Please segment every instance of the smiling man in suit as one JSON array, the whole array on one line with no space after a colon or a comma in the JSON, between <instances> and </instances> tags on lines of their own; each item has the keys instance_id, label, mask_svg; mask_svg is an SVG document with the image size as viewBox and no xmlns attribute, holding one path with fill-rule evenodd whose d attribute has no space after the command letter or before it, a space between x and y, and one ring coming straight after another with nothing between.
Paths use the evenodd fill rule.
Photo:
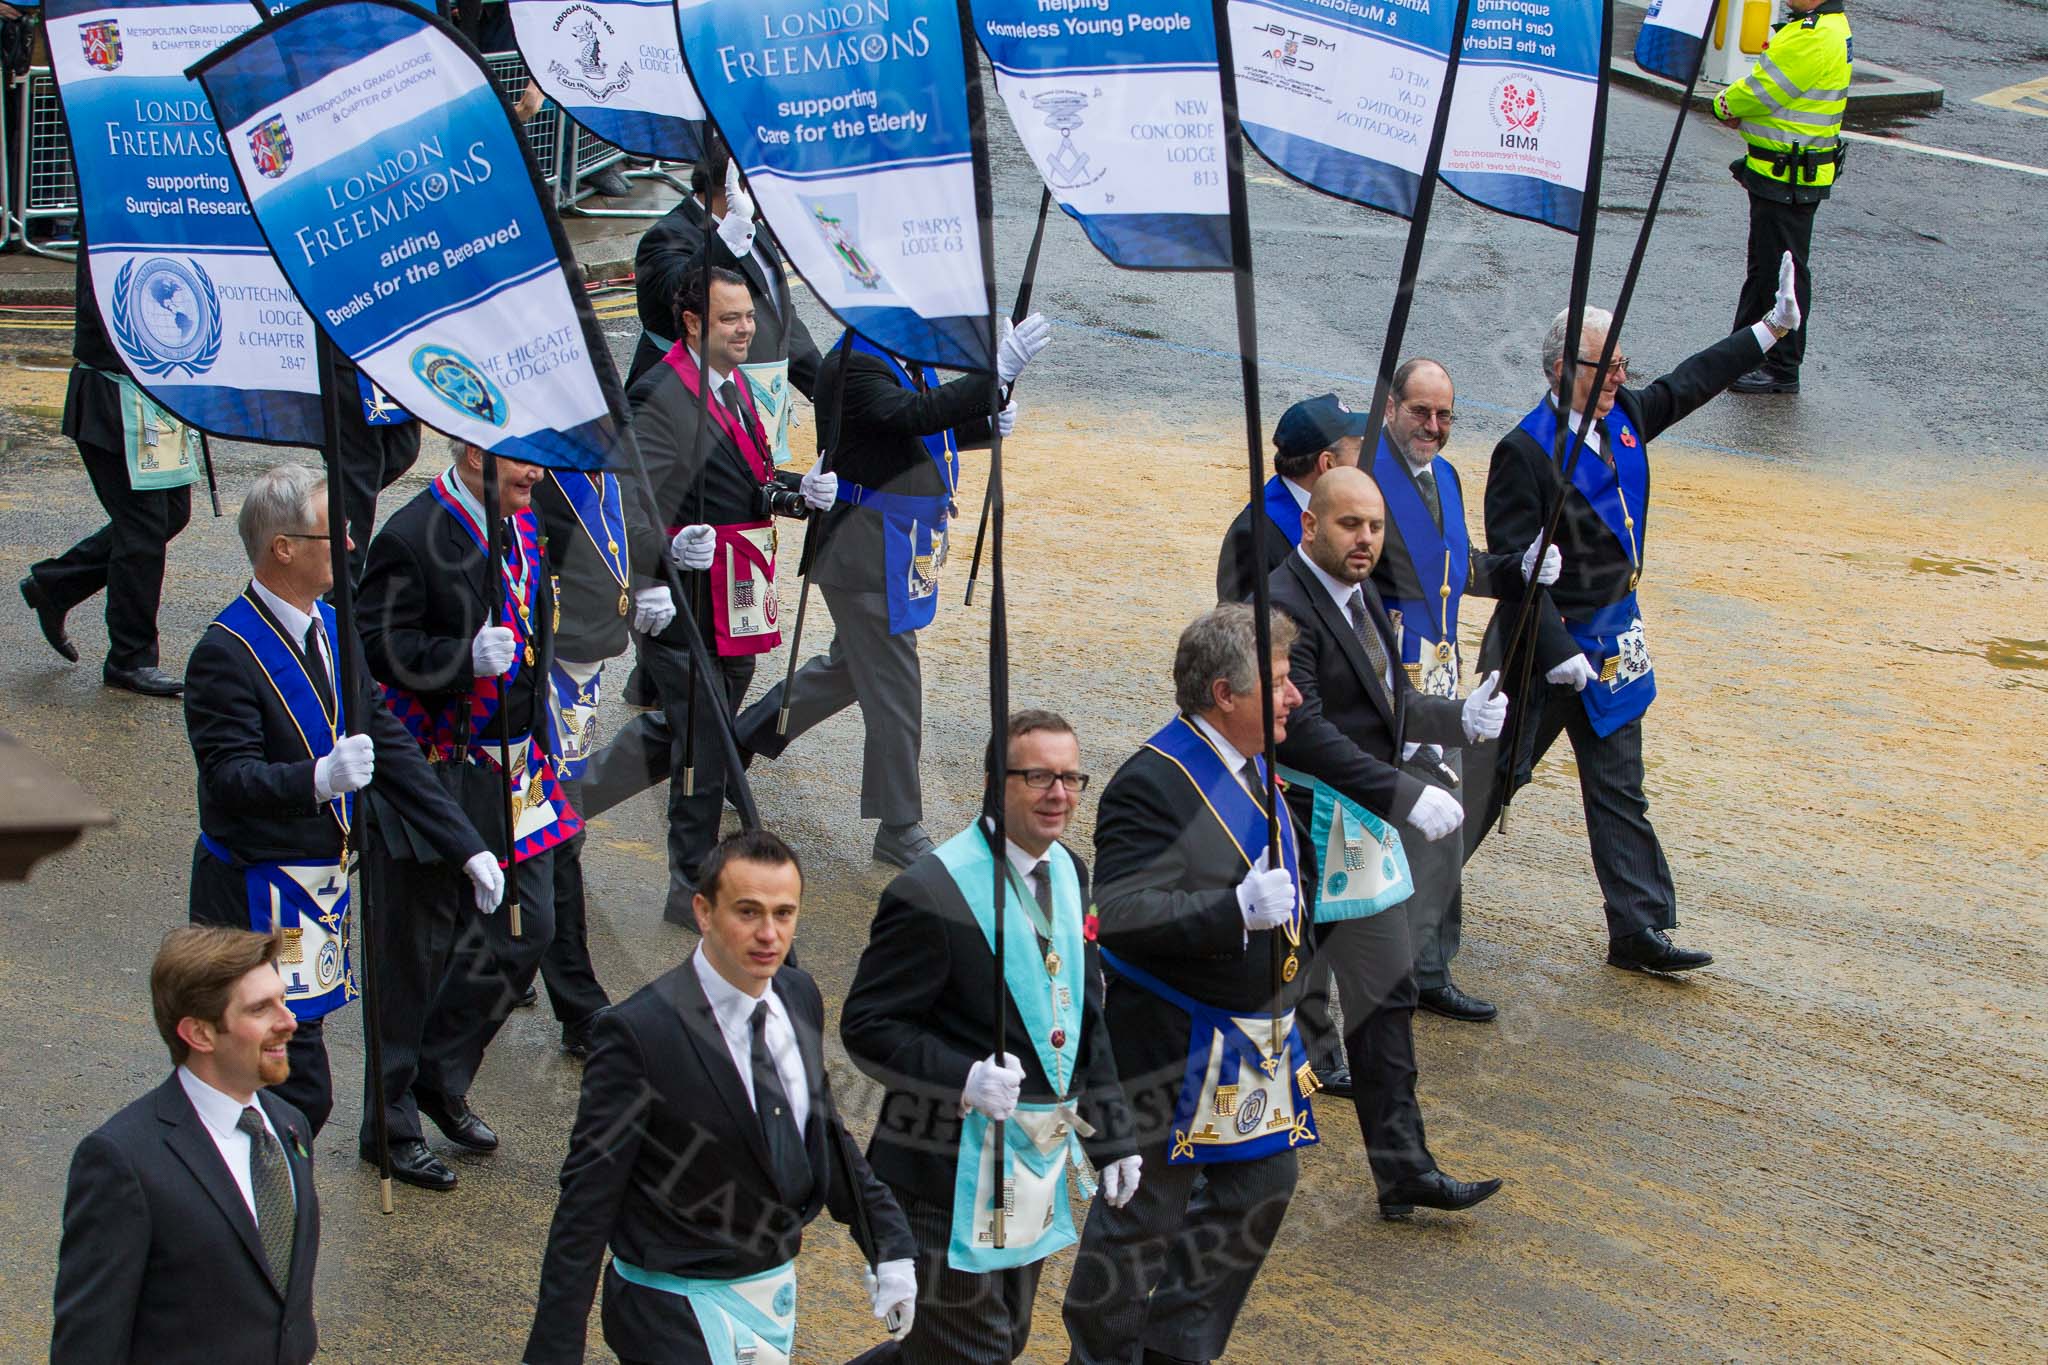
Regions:
<instances>
[{"instance_id":1,"label":"smiling man in suit","mask_svg":"<svg viewBox=\"0 0 2048 1365\"><path fill-rule=\"evenodd\" d=\"M898 1205L847 1139L824 1065L822 997L810 976L786 962L798 918L803 875L792 851L774 834L752 829L730 835L712 850L694 904L703 940L689 959L598 1017L542 1268L537 1310L523 1356L528 1365L583 1361L590 1304L602 1272L604 1341L627 1365L701 1365L738 1358L759 1365L787 1365L795 1335L795 1263L804 1228L823 1210L854 1227L863 1205L877 1245L865 1248L873 1309L899 1337L911 1329L915 1305L914 1242Z\"/></svg>"},{"instance_id":2,"label":"smiling man in suit","mask_svg":"<svg viewBox=\"0 0 2048 1365\"><path fill-rule=\"evenodd\" d=\"M169 931L150 973L153 1014L176 1071L78 1144L68 1178L55 1293L51 1365L221 1365L226 1362L298 1365L313 1358L318 1344L311 1302L320 1232L309 1124L294 1106L262 1091L287 1076L287 1045L295 1027L277 968L280 938L229 928L185 925Z\"/></svg>"}]
</instances>

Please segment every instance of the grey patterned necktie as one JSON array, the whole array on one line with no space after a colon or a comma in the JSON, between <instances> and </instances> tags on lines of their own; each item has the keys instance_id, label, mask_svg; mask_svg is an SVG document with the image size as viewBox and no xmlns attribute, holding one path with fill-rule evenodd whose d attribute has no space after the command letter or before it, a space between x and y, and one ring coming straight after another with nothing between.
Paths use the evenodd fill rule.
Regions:
<instances>
[{"instance_id":1,"label":"grey patterned necktie","mask_svg":"<svg viewBox=\"0 0 2048 1365\"><path fill-rule=\"evenodd\" d=\"M1438 490L1434 474L1433 466L1426 466L1413 472L1416 484L1426 506L1439 531L1443 530L1443 520Z\"/></svg>"},{"instance_id":2,"label":"grey patterned necktie","mask_svg":"<svg viewBox=\"0 0 2048 1365\"><path fill-rule=\"evenodd\" d=\"M259 1234L274 1282L281 1288L290 1282L295 1234L296 1212L291 1179L283 1149L267 1127L259 1110L254 1105L243 1108L236 1127L250 1138L250 1174Z\"/></svg>"},{"instance_id":3,"label":"grey patterned necktie","mask_svg":"<svg viewBox=\"0 0 2048 1365\"><path fill-rule=\"evenodd\" d=\"M1350 612L1353 628L1373 670L1373 676L1384 693L1389 684L1389 661L1385 646L1367 609L1362 589L1355 586L1349 602Z\"/></svg>"}]
</instances>

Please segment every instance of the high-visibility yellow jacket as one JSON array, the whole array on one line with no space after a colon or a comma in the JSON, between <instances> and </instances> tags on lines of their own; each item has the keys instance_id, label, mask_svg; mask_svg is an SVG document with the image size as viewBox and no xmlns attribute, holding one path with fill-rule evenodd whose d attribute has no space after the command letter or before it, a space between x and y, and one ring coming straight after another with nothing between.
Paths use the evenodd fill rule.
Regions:
<instances>
[{"instance_id":1,"label":"high-visibility yellow jacket","mask_svg":"<svg viewBox=\"0 0 2048 1365\"><path fill-rule=\"evenodd\" d=\"M1744 182L1753 189L1774 198L1808 203L1826 197L1836 178L1842 153L1841 130L1851 78L1852 35L1842 0L1827 0L1815 10L1793 17L1774 31L1752 72L1717 96L1714 109L1718 117L1737 119L1747 147Z\"/></svg>"}]
</instances>

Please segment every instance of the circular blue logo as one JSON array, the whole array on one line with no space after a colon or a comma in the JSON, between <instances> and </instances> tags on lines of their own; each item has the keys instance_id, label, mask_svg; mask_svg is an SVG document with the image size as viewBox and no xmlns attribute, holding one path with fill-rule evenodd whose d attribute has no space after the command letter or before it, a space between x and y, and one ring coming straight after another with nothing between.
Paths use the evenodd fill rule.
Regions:
<instances>
[{"instance_id":1,"label":"circular blue logo","mask_svg":"<svg viewBox=\"0 0 2048 1365\"><path fill-rule=\"evenodd\" d=\"M779 1317L786 1317L793 1312L795 1305L795 1290L793 1284L786 1283L778 1288L772 1303L772 1312Z\"/></svg>"},{"instance_id":2,"label":"circular blue logo","mask_svg":"<svg viewBox=\"0 0 2048 1365\"><path fill-rule=\"evenodd\" d=\"M211 368L221 351L222 331L218 295L207 273L194 261L158 256L123 263L112 288L111 320L115 338L140 373L151 375L197 375Z\"/></svg>"},{"instance_id":3,"label":"circular blue logo","mask_svg":"<svg viewBox=\"0 0 2048 1365\"><path fill-rule=\"evenodd\" d=\"M1331 874L1327 881L1327 894L1331 896L1341 896L1348 884L1348 875L1342 871Z\"/></svg>"},{"instance_id":4,"label":"circular blue logo","mask_svg":"<svg viewBox=\"0 0 2048 1365\"><path fill-rule=\"evenodd\" d=\"M423 345L414 351L410 363L414 374L451 408L492 426L505 427L509 415L509 404L499 387L462 353L443 345Z\"/></svg>"},{"instance_id":5,"label":"circular blue logo","mask_svg":"<svg viewBox=\"0 0 2048 1365\"><path fill-rule=\"evenodd\" d=\"M1264 1115L1266 1106L1266 1093L1262 1090L1252 1090L1240 1104L1233 1124L1240 1136L1248 1136L1255 1131Z\"/></svg>"}]
</instances>

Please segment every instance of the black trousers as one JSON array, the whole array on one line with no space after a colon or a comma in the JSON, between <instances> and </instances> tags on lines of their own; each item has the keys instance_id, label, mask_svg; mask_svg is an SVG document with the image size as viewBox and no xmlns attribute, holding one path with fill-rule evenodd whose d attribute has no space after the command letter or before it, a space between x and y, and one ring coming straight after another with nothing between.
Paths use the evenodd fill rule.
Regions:
<instances>
[{"instance_id":1,"label":"black trousers","mask_svg":"<svg viewBox=\"0 0 2048 1365\"><path fill-rule=\"evenodd\" d=\"M1071 1343L1070 1365L1126 1365L1146 1350L1185 1360L1210 1361L1222 1358L1238 1313L1283 1221L1298 1178L1298 1157L1292 1150L1249 1162L1170 1165L1168 1142L1141 1147L1143 1176L1128 1205L1118 1210L1099 1195L1089 1209L1062 1312Z\"/></svg>"},{"instance_id":2,"label":"black trousers","mask_svg":"<svg viewBox=\"0 0 2048 1365\"><path fill-rule=\"evenodd\" d=\"M955 1270L947 1263L953 1210L928 1203L902 1187L892 1187L919 1247L916 1309L911 1333L897 1347L896 1358L908 1365L1006 1365L1022 1356L1029 1342L1032 1312L1044 1262L979 1274Z\"/></svg>"},{"instance_id":3,"label":"black trousers","mask_svg":"<svg viewBox=\"0 0 2048 1365\"><path fill-rule=\"evenodd\" d=\"M1810 248L1817 203L1785 204L1751 193L1749 197L1749 226L1746 273L1736 310L1735 328L1751 327L1773 309L1783 252L1791 252L1798 276L1795 291L1802 313L1802 325L1777 342L1765 355L1761 367L1777 378L1797 378L1803 359L1811 313L1812 282Z\"/></svg>"},{"instance_id":4,"label":"black trousers","mask_svg":"<svg viewBox=\"0 0 2048 1365\"><path fill-rule=\"evenodd\" d=\"M693 708L689 700L689 658L685 649L662 639L640 638L640 665L656 690L664 709L635 717L587 764L582 784L585 802L578 807L587 817L597 815L664 780L669 782L669 903L687 920L690 901L695 894L697 869L717 841L728 778L718 718L711 707ZM717 663L729 703L735 714L755 673L755 655L718 657ZM683 737L694 716L696 726L694 794L684 795ZM709 697L709 682L700 679L700 693Z\"/></svg>"},{"instance_id":5,"label":"black trousers","mask_svg":"<svg viewBox=\"0 0 2048 1365\"><path fill-rule=\"evenodd\" d=\"M381 826L372 831L363 861L376 908L367 937L377 979L377 1020L381 1033L386 1115L392 1142L422 1138L416 1094L433 1100L466 1096L487 1046L533 977L554 929L552 851L518 862L512 875L522 906L523 934L513 939L505 904L489 916L477 912L471 885L458 866L393 858ZM366 1057L366 1089L361 1144L367 1150L375 1142Z\"/></svg>"},{"instance_id":6,"label":"black trousers","mask_svg":"<svg viewBox=\"0 0 2048 1365\"><path fill-rule=\"evenodd\" d=\"M1298 1013L1311 1054L1328 1057L1336 1051L1336 1040L1328 1038L1327 991L1335 980L1343 1017L1342 1051L1351 1071L1355 1108L1376 1185L1382 1194L1395 1183L1434 1170L1416 1092L1418 1070L1411 1028L1418 992L1411 920L1400 905L1370 916L1320 927L1309 979ZM1318 1046L1318 1030L1326 1036Z\"/></svg>"},{"instance_id":7,"label":"black trousers","mask_svg":"<svg viewBox=\"0 0 2048 1365\"><path fill-rule=\"evenodd\" d=\"M412 468L420 453L422 425L416 420L397 424L372 426L364 420L360 396L352 384L338 398L339 411L338 450L344 512L356 547L350 552L351 574L360 579L374 526L379 494Z\"/></svg>"},{"instance_id":8,"label":"black trousers","mask_svg":"<svg viewBox=\"0 0 2048 1365\"><path fill-rule=\"evenodd\" d=\"M564 1024L580 1023L612 1003L596 975L589 953L584 879L581 858L586 835L580 834L552 849L553 867L555 930L539 965L555 1019ZM581 782L563 778L562 787L572 807L582 812Z\"/></svg>"},{"instance_id":9,"label":"black trousers","mask_svg":"<svg viewBox=\"0 0 2048 1365\"><path fill-rule=\"evenodd\" d=\"M105 616L109 640L107 664L121 669L154 666L159 662L157 620L169 542L189 523L191 488L139 491L130 488L125 453L80 440L77 447L96 496L108 516L108 523L60 555L32 565L29 572L49 604L67 613L104 589L107 594Z\"/></svg>"},{"instance_id":10,"label":"black trousers","mask_svg":"<svg viewBox=\"0 0 2048 1365\"><path fill-rule=\"evenodd\" d=\"M324 1041L324 1019L302 1020L287 1047L289 1074L285 1082L269 1087L273 1094L288 1101L304 1112L314 1136L318 1135L334 1107L330 1064ZM194 924L218 924L245 930L253 928L248 909L246 882L243 872L212 856L195 842L187 918Z\"/></svg>"},{"instance_id":11,"label":"black trousers","mask_svg":"<svg viewBox=\"0 0 2048 1365\"><path fill-rule=\"evenodd\" d=\"M1640 717L1602 738L1595 733L1576 690L1569 687L1537 681L1543 708L1535 726L1523 731L1523 757L1512 778L1517 792L1529 782L1534 769L1560 734L1568 735L1577 767L1592 861L1601 890L1610 940L1654 928L1669 929L1677 925L1675 889L1665 857L1648 816L1648 802L1643 790L1642 723ZM1485 802L1471 801L1467 809L1484 809L1484 819L1468 825L1468 858L1499 819L1506 763L1501 742L1487 747L1496 760ZM1478 773L1485 765L1478 761L1467 764L1468 773Z\"/></svg>"}]
</instances>

